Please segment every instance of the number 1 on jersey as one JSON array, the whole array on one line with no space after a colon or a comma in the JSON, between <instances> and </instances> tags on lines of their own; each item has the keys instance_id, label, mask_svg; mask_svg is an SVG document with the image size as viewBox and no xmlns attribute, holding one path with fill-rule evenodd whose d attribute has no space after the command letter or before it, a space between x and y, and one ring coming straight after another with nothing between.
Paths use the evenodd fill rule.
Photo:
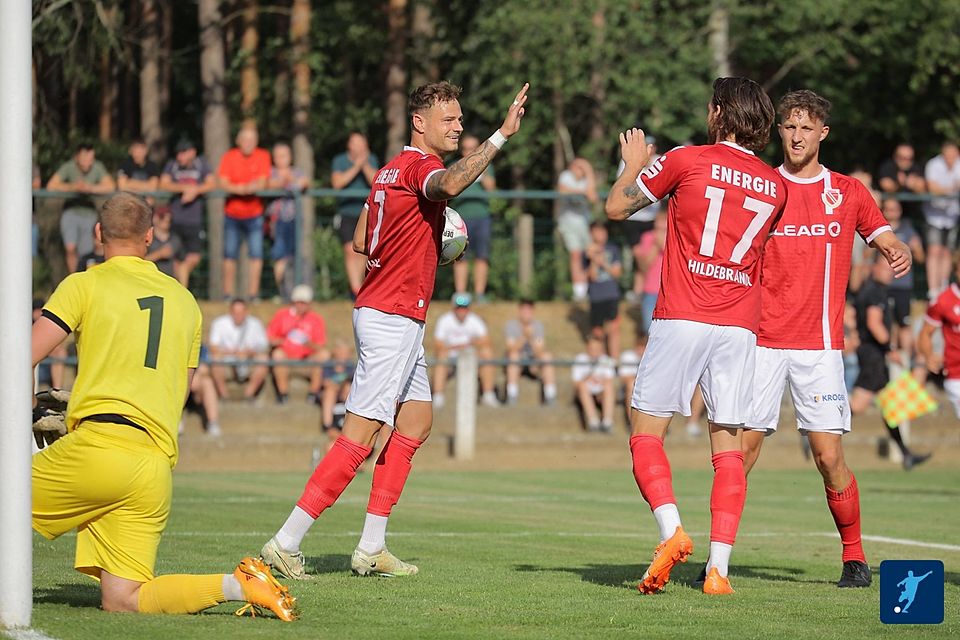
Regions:
<instances>
[{"instance_id":1,"label":"number 1 on jersey","mask_svg":"<svg viewBox=\"0 0 960 640\"><path fill-rule=\"evenodd\" d=\"M742 205L742 209L756 213L740 239L734 247L730 260L732 263L739 264L751 246L753 241L775 210L774 205L746 196ZM704 256L711 258L714 254L716 237L718 232L723 202L726 194L726 190L713 186L706 186L705 195L709 202L699 253Z\"/></svg>"},{"instance_id":2,"label":"number 1 on jersey","mask_svg":"<svg viewBox=\"0 0 960 640\"><path fill-rule=\"evenodd\" d=\"M149 311L147 348L145 357L144 366L148 368L156 369L161 335L163 314L163 298L159 296L149 296L137 300L142 311Z\"/></svg>"},{"instance_id":3,"label":"number 1 on jersey","mask_svg":"<svg viewBox=\"0 0 960 640\"><path fill-rule=\"evenodd\" d=\"M374 193L374 201L377 210L373 213L376 217L376 221L372 236L368 246L368 257L372 256L379 241L380 230L383 219L385 198L386 192L383 190L379 190Z\"/></svg>"}]
</instances>

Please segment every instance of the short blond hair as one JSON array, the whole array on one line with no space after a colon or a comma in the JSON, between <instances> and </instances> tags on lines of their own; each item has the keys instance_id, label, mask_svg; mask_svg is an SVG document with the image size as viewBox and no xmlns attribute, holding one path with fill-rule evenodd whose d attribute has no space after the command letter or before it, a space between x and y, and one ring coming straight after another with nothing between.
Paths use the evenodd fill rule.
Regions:
<instances>
[{"instance_id":1,"label":"short blond hair","mask_svg":"<svg viewBox=\"0 0 960 640\"><path fill-rule=\"evenodd\" d=\"M101 206L98 217L101 230L101 236L104 243L117 240L141 240L152 226L153 210L143 197L129 192L120 192L109 197Z\"/></svg>"}]
</instances>

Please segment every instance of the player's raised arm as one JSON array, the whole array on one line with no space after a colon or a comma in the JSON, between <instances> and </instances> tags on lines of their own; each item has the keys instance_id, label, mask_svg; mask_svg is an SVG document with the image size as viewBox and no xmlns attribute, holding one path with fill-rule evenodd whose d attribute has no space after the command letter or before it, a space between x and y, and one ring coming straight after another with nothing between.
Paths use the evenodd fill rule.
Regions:
<instances>
[{"instance_id":1,"label":"player's raised arm","mask_svg":"<svg viewBox=\"0 0 960 640\"><path fill-rule=\"evenodd\" d=\"M900 278L906 275L910 272L912 264L912 253L908 245L899 240L893 232L888 230L877 236L870 244L882 254L894 272L894 278Z\"/></svg>"},{"instance_id":2,"label":"player's raised arm","mask_svg":"<svg viewBox=\"0 0 960 640\"><path fill-rule=\"evenodd\" d=\"M627 218L638 210L652 204L651 200L644 194L637 184L638 176L650 159L650 149L646 142L644 132L637 128L631 128L620 134L621 152L624 165L624 169L611 188L605 204L605 211L608 219L619 221Z\"/></svg>"},{"instance_id":3,"label":"player's raised arm","mask_svg":"<svg viewBox=\"0 0 960 640\"><path fill-rule=\"evenodd\" d=\"M425 193L428 199L436 201L448 200L457 196L473 183L486 170L493 158L508 139L519 131L521 120L525 112L524 106L526 102L529 83L525 83L508 108L504 123L488 139L478 146L474 152L462 158L445 170L436 172L427 182Z\"/></svg>"}]
</instances>

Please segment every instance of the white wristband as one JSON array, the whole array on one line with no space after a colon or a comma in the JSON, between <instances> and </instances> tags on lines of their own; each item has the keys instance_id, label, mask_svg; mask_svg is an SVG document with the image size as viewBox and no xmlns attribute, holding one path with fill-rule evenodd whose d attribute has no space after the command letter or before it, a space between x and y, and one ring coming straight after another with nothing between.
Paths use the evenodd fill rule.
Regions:
<instances>
[{"instance_id":1,"label":"white wristband","mask_svg":"<svg viewBox=\"0 0 960 640\"><path fill-rule=\"evenodd\" d=\"M501 133L498 128L488 139L488 143L489 142L499 150L508 139Z\"/></svg>"}]
</instances>

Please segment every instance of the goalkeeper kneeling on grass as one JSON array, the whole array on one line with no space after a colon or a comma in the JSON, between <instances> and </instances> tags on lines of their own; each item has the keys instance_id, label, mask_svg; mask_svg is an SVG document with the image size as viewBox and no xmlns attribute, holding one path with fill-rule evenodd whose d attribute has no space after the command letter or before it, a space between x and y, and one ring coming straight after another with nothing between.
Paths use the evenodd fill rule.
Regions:
<instances>
[{"instance_id":1,"label":"goalkeeper kneeling on grass","mask_svg":"<svg viewBox=\"0 0 960 640\"><path fill-rule=\"evenodd\" d=\"M154 567L160 538L168 519L172 494L172 470L178 458L177 427L193 373L198 365L202 315L191 293L143 258L153 236L151 208L141 197L122 192L109 198L100 209L95 232L104 245L106 262L92 269L66 277L50 298L32 329L32 358L34 367L75 331L80 366L72 394L57 391L40 393L34 404L34 434L40 450L32 462L32 522L34 530L51 539L77 529L75 569L100 581L103 610L151 613L192 613L232 600L247 602L237 613L264 607L285 621L293 621L295 600L259 558L243 558L232 574L154 576Z\"/></svg>"}]
</instances>

